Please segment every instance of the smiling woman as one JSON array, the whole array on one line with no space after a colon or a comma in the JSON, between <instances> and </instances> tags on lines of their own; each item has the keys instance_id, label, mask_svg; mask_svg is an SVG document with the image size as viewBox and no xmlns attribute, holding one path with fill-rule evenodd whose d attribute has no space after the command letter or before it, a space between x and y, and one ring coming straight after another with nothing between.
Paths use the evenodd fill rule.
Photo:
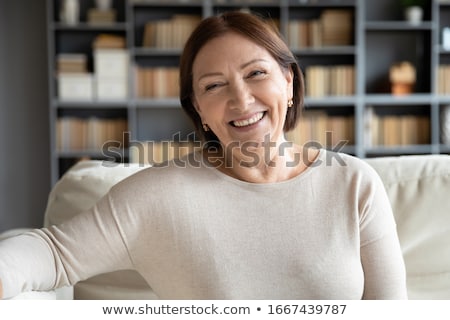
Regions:
<instances>
[{"instance_id":1,"label":"smiling woman","mask_svg":"<svg viewBox=\"0 0 450 320\"><path fill-rule=\"evenodd\" d=\"M292 163L294 156L300 154L300 149L295 146L285 148L283 157L280 157L279 146L286 146L284 132L295 127L303 105L304 87L303 77L296 59L282 40L278 32L258 17L238 12L228 12L215 19L205 19L191 36L182 55L180 68L181 104L191 118L201 137L210 145L215 142L215 147L222 151L223 160L217 168L228 175L250 182L272 182L288 179L300 174L318 154L310 149L303 158L307 162L299 162L298 166L285 167L287 162ZM249 159L249 155L253 159L251 167L240 165ZM217 152L214 152L214 158L217 164Z\"/></svg>"},{"instance_id":2,"label":"smiling woman","mask_svg":"<svg viewBox=\"0 0 450 320\"><path fill-rule=\"evenodd\" d=\"M0 277L6 298L24 290L45 290L75 283L101 273L131 268L140 273L160 299L406 299L405 270L392 212L383 184L375 171L364 162L352 156L298 146L285 140L284 133L295 126L303 103L303 78L296 61L276 31L255 15L238 12L230 12L205 19L193 33L186 45L181 59L180 74L181 104L193 121L206 147L182 159L168 162L163 165L142 170L117 184L92 208L61 225L37 230L0 242Z\"/></svg>"}]
</instances>

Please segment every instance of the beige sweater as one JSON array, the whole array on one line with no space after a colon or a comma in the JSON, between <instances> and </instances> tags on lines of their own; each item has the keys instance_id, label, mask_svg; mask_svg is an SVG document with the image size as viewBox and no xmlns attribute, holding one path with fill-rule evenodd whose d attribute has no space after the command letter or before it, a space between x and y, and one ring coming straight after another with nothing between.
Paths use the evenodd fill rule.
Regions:
<instances>
[{"instance_id":1,"label":"beige sweater","mask_svg":"<svg viewBox=\"0 0 450 320\"><path fill-rule=\"evenodd\" d=\"M299 176L281 183L254 184L237 180L207 166L181 168L174 166L145 169L118 184L91 210L62 225L36 231L0 242L0 278L3 282L5 297L11 296L25 290L44 290L75 283L97 274L120 269L137 269L161 299L406 299L405 271L390 205L381 181L373 169L362 161L347 155L339 154L345 165L333 158L333 153L322 151L314 164Z\"/></svg>"}]
</instances>

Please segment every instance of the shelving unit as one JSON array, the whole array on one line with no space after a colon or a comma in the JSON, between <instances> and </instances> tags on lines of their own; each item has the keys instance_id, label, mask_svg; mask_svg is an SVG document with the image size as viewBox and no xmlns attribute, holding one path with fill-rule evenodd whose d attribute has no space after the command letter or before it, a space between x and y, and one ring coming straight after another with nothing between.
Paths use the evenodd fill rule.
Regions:
<instances>
[{"instance_id":1,"label":"shelving unit","mask_svg":"<svg viewBox=\"0 0 450 320\"><path fill-rule=\"evenodd\" d=\"M441 140L441 112L446 105L450 105L450 94L439 94L438 66L450 64L450 51L444 50L442 43L442 29L450 25L450 3L436 0L429 1L425 8L423 22L416 26L404 21L400 4L389 0L368 1L358 0L262 0L232 1L210 0L169 0L165 1L139 0L113 0L113 7L116 11L116 20L113 24L93 25L88 22L87 11L95 6L93 0L80 0L80 22L74 25L68 25L61 22L59 16L61 0L47 0L48 20L48 50L50 93L51 172L53 184L78 158L106 159L113 153L118 161L129 161L130 153L128 147L139 141L168 141L177 135L183 140L192 137L193 127L181 108L177 97L145 97L138 94L137 68L168 67L177 67L182 46L161 48L144 46L144 37L147 23L159 21L181 15L193 15L201 19L224 11L244 8L274 20L284 37L289 41L291 22L319 19L324 12L349 12L351 16L351 31L349 42L338 45L290 46L305 73L309 66L331 67L338 66L354 66L352 94L305 97L306 111L321 111L332 117L337 115L353 117L353 142L341 150L362 157L408 154L450 153L450 147ZM101 34L120 36L125 39L125 48L128 55L127 94L126 99L97 100L61 100L58 90L57 56L62 53L81 53L87 55L87 70L95 75L92 42ZM121 145L110 153L97 149L61 150L58 146L60 131L58 121L65 117L126 119L128 128ZM380 114L420 115L429 118L429 139L426 143L397 146L368 145L368 109ZM389 79L389 68L399 61L409 61L416 67L417 81L413 94L401 97L390 94Z\"/></svg>"}]
</instances>

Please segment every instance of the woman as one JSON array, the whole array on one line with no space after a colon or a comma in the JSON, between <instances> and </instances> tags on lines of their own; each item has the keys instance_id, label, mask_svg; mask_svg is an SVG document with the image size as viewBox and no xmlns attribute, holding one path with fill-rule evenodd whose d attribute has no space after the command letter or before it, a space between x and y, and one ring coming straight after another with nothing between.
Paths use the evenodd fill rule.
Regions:
<instances>
[{"instance_id":1,"label":"woman","mask_svg":"<svg viewBox=\"0 0 450 320\"><path fill-rule=\"evenodd\" d=\"M61 225L35 231L0 243L0 277L6 297L17 294L20 288L42 290L72 284L97 274L123 269L137 269L161 299L406 299L405 272L393 217L382 183L373 170L361 161L350 156L297 146L285 142L284 133L294 127L302 106L303 94L303 79L295 58L274 30L258 18L249 14L233 12L204 20L188 40L180 63L181 102L206 144L203 152L191 154L185 161L193 165L180 167L173 163L144 170L118 184L92 209Z\"/></svg>"}]
</instances>

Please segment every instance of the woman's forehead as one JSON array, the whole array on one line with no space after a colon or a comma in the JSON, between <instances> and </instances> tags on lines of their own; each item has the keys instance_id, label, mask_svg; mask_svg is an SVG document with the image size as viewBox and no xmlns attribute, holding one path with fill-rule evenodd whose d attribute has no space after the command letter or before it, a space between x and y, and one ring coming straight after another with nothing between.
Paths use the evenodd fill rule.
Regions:
<instances>
[{"instance_id":1,"label":"woman's forehead","mask_svg":"<svg viewBox=\"0 0 450 320\"><path fill-rule=\"evenodd\" d=\"M228 32L225 34L214 38L208 41L198 52L194 60L193 71L209 68L213 66L218 66L224 63L230 63L242 64L252 60L265 58L264 59L269 60L271 57L270 53L264 48L251 39L242 35L232 32Z\"/></svg>"}]
</instances>

